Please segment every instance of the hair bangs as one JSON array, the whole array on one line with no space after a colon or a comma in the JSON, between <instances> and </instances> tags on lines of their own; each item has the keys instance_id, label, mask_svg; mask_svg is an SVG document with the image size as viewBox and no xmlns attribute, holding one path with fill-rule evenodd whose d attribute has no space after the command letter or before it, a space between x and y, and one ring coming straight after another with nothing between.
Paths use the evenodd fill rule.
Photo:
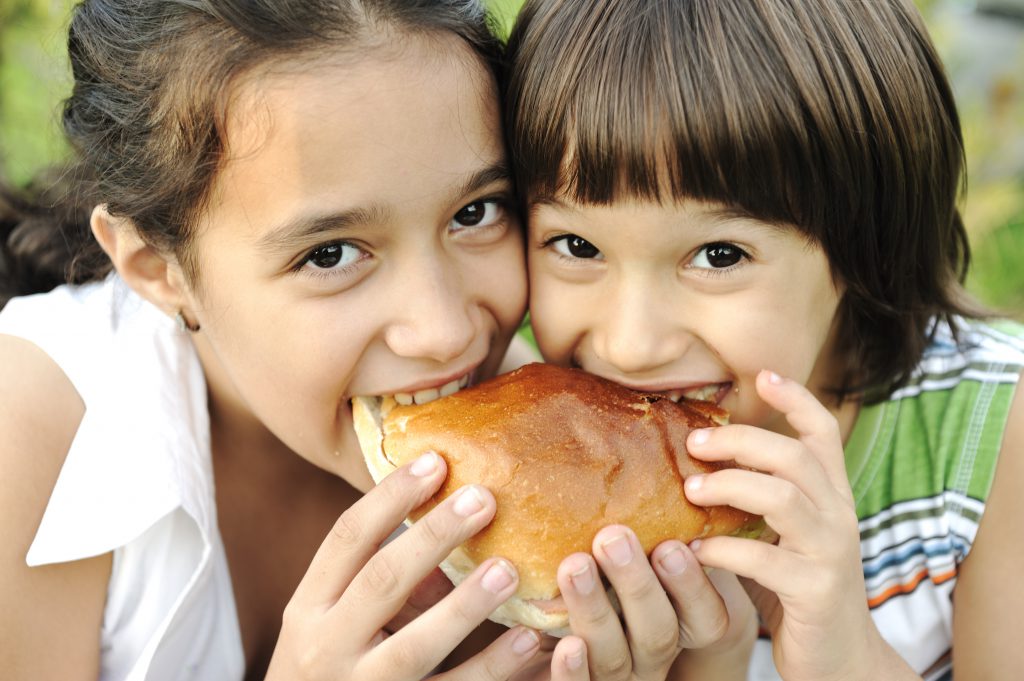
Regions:
<instances>
[{"instance_id":1,"label":"hair bangs","mask_svg":"<svg viewBox=\"0 0 1024 681\"><path fill-rule=\"evenodd\" d=\"M765 11L762 2L652 2L639 12L628 3L613 3L596 11L535 12L510 39L509 55L530 66L510 73L507 99L510 145L520 190L529 201L560 195L581 203L607 203L625 198L666 202L694 199L722 204L763 220L795 224L816 237L827 214L852 208L824 204L837 199L828 190L838 182L835 160L852 156L828 145L845 145L836 130L858 129L855 115L837 121L836 111L857 109L824 101L819 93L832 91L839 80L821 71L822 59L779 36L805 32L800 23L810 18ZM565 40L539 40L535 34L567 36ZM853 169L839 169L840 176L857 176Z\"/></svg>"}]
</instances>

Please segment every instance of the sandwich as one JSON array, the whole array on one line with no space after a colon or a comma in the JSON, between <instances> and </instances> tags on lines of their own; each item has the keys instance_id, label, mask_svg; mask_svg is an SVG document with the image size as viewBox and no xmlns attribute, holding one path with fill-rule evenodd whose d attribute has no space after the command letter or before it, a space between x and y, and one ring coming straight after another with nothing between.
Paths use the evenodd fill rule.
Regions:
<instances>
[{"instance_id":1,"label":"sandwich","mask_svg":"<svg viewBox=\"0 0 1024 681\"><path fill-rule=\"evenodd\" d=\"M448 476L438 493L406 521L411 524L460 487L473 483L487 487L497 499L497 512L490 525L452 552L440 567L455 585L489 557L501 556L516 566L520 579L517 593L492 614L491 619L508 626L521 624L559 636L568 632L568 614L556 582L557 565L573 552L591 552L594 535L610 523L630 526L648 555L658 543L673 538L686 542L715 535L760 536L766 530L762 518L726 506L700 507L688 502L682 484L689 475L711 472L729 465L695 460L686 453L685 440L693 429L725 424L728 414L714 403L672 399L660 394L638 392L584 371L537 363L424 404L400 405L391 398L356 397L353 401L354 423L367 466L375 482L427 451L435 451L447 462Z\"/></svg>"}]
</instances>

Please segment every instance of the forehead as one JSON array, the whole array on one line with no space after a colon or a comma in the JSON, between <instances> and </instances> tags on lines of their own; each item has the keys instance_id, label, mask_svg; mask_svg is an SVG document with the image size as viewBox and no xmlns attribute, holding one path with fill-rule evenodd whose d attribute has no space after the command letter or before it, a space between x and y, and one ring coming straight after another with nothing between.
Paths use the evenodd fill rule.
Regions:
<instances>
[{"instance_id":1,"label":"forehead","mask_svg":"<svg viewBox=\"0 0 1024 681\"><path fill-rule=\"evenodd\" d=\"M290 219L304 205L326 210L364 204L399 204L426 193L439 192L482 165L499 160L503 154L495 84L489 72L472 50L454 35L404 38L400 47L370 47L363 54L341 53L279 65L249 75L237 88L226 124L226 157L212 190L206 222L237 221L240 211L251 229Z\"/></svg>"}]
</instances>

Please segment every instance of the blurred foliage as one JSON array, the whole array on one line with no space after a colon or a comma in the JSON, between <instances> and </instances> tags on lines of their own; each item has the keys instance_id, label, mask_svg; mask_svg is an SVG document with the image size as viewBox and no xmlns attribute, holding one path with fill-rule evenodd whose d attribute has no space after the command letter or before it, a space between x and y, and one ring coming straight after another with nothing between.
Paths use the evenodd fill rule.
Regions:
<instances>
[{"instance_id":1,"label":"blurred foliage","mask_svg":"<svg viewBox=\"0 0 1024 681\"><path fill-rule=\"evenodd\" d=\"M0 176L19 185L25 183L40 169L63 157L68 152L60 129L60 101L69 93L70 75L66 55L66 25L72 3L68 0L0 0Z\"/></svg>"},{"instance_id":2,"label":"blurred foliage","mask_svg":"<svg viewBox=\"0 0 1024 681\"><path fill-rule=\"evenodd\" d=\"M917 0L954 86L962 118L970 184L962 206L971 236L975 260L968 286L985 302L1024 318L1024 17L993 16L977 10L1000 3L1022 6L1020 0ZM22 185L40 169L60 159L67 151L59 132L60 100L69 92L70 78L64 51L66 24L73 0L0 0L0 177ZM522 0L488 0L500 28L506 33Z\"/></svg>"}]
</instances>

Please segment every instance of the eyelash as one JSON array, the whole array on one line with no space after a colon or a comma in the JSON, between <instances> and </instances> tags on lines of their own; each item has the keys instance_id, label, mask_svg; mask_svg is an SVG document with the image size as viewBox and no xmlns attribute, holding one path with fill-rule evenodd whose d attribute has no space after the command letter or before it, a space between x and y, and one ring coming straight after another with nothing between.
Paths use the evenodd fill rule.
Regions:
<instances>
[{"instance_id":1,"label":"eyelash","mask_svg":"<svg viewBox=\"0 0 1024 681\"><path fill-rule=\"evenodd\" d=\"M343 240L337 240L319 244L310 249L298 262L292 269L293 272L317 279L325 279L340 276L344 276L356 268L369 255L364 250L354 243ZM309 264L317 253L334 245L342 248L349 247L361 251L361 256L354 261L340 268L305 268Z\"/></svg>"},{"instance_id":2,"label":"eyelash","mask_svg":"<svg viewBox=\"0 0 1024 681\"><path fill-rule=\"evenodd\" d=\"M567 240L572 237L580 238L588 243L592 243L575 234L569 233L563 233L551 237L541 242L540 248L551 252L563 263L569 266L583 266L592 261L602 262L604 259L590 258L583 258L568 256L557 251L554 247L556 243ZM599 253L601 249L597 249Z\"/></svg>"},{"instance_id":3,"label":"eyelash","mask_svg":"<svg viewBox=\"0 0 1024 681\"><path fill-rule=\"evenodd\" d=\"M719 277L730 276L745 263L750 261L751 257L747 251L734 243L725 241L708 242L700 246L695 252L694 256L686 266L686 269L690 269L701 273L701 276L712 277ZM693 260L700 254L705 252L713 247L724 247L732 249L738 253L740 259L735 263L721 268L707 267L694 267L692 264Z\"/></svg>"}]
</instances>

